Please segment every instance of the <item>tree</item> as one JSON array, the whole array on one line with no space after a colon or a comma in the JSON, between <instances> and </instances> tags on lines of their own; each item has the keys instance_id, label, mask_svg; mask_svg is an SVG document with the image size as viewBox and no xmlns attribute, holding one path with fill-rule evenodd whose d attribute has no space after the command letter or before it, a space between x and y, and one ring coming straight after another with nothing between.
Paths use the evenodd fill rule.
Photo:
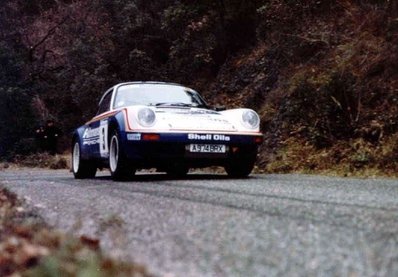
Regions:
<instances>
[{"instance_id":1,"label":"tree","mask_svg":"<svg viewBox=\"0 0 398 277\"><path fill-rule=\"evenodd\" d=\"M26 82L23 70L24 65L20 56L2 42L0 45L0 129L0 157L4 158L8 154L25 150L17 147L18 145L22 146L26 149L32 147L25 140L25 146L21 142L28 138L32 137L35 122L31 106L31 96L29 93L29 83Z\"/></svg>"}]
</instances>

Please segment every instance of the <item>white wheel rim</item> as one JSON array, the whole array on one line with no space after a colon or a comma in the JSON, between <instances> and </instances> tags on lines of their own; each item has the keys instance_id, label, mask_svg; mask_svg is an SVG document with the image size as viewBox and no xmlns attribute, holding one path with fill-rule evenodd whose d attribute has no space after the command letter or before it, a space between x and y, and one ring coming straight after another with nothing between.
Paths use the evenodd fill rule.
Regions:
<instances>
[{"instance_id":1,"label":"white wheel rim","mask_svg":"<svg viewBox=\"0 0 398 277\"><path fill-rule=\"evenodd\" d=\"M77 141L74 145L73 152L73 157L72 161L73 165L73 172L76 174L79 168L80 162L80 149L79 144Z\"/></svg>"},{"instance_id":2,"label":"white wheel rim","mask_svg":"<svg viewBox=\"0 0 398 277\"><path fill-rule=\"evenodd\" d=\"M110 168L112 172L115 172L117 168L118 158L119 151L118 140L116 136L113 136L111 140L110 151Z\"/></svg>"}]
</instances>

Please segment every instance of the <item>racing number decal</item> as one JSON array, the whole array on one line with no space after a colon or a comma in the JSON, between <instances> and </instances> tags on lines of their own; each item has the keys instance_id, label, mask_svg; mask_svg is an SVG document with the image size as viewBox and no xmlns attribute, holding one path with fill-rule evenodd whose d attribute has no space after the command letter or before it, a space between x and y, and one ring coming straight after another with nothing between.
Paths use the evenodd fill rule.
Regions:
<instances>
[{"instance_id":1,"label":"racing number decal","mask_svg":"<svg viewBox=\"0 0 398 277\"><path fill-rule=\"evenodd\" d=\"M108 121L106 120L101 120L100 123L100 129L99 136L100 134L99 143L100 153L101 157L107 158L109 154L108 145Z\"/></svg>"}]
</instances>

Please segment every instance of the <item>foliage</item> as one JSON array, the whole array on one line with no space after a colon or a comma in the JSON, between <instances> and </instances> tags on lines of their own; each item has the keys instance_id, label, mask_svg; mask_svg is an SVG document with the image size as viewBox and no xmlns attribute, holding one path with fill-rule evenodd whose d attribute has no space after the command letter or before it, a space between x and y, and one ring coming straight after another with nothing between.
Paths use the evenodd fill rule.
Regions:
<instances>
[{"instance_id":1,"label":"foliage","mask_svg":"<svg viewBox=\"0 0 398 277\"><path fill-rule=\"evenodd\" d=\"M320 173L341 176L362 176L367 177L384 176L397 177L398 159L397 153L398 147L398 133L393 136L382 140L377 146L361 138L344 141L338 141L331 147L320 150L315 147L304 140L295 138L290 138L284 142L282 147L278 150L273 160L266 165L265 170L267 172L288 173L286 172L309 173Z\"/></svg>"},{"instance_id":2,"label":"foliage","mask_svg":"<svg viewBox=\"0 0 398 277\"><path fill-rule=\"evenodd\" d=\"M31 108L31 96L29 90L29 84L24 80L23 75L24 65L21 61L15 50L7 46L3 43L0 43L0 120L0 156L4 157L7 153L16 152L27 152L25 151L20 151L15 147L17 143L24 145L23 140L30 137L33 132L32 127L35 123L33 116L33 112Z\"/></svg>"},{"instance_id":3,"label":"foliage","mask_svg":"<svg viewBox=\"0 0 398 277\"><path fill-rule=\"evenodd\" d=\"M55 119L66 135L96 112L97 102L105 90L117 82L140 80L155 80L179 82L202 91L211 104L225 104L232 107L247 106L259 111L266 138L259 163L264 167L273 155L284 148L289 137L309 145L319 152L328 151L343 142L360 139L375 145L398 132L398 102L396 94L398 85L395 81L398 76L398 1L379 0L344 1L318 0L255 0L243 1L233 0L199 1L181 0L149 1L139 0L49 1L35 0L29 1L7 0L0 8L1 43L0 48L0 112L3 120L10 115L10 101L18 101L19 116L9 119L13 124L0 125L0 154L12 156L18 152L29 153L29 137L34 126L49 118ZM366 153L359 153L351 162L357 160L368 161Z\"/></svg>"},{"instance_id":4,"label":"foliage","mask_svg":"<svg viewBox=\"0 0 398 277\"><path fill-rule=\"evenodd\" d=\"M318 147L330 146L337 139L342 139L352 137L358 120L358 116L360 101L360 97L355 90L355 77L349 74L339 73L334 73L327 75L322 74L315 76L304 73L303 75L295 76L291 81L289 89L290 93L288 97L282 101L279 112L282 120L286 123L290 125L290 129L304 136Z\"/></svg>"},{"instance_id":5,"label":"foliage","mask_svg":"<svg viewBox=\"0 0 398 277\"><path fill-rule=\"evenodd\" d=\"M70 168L70 155L51 155L46 152L42 153L28 153L18 154L14 155L11 161L13 163L23 167L47 168L54 169L66 169Z\"/></svg>"}]
</instances>

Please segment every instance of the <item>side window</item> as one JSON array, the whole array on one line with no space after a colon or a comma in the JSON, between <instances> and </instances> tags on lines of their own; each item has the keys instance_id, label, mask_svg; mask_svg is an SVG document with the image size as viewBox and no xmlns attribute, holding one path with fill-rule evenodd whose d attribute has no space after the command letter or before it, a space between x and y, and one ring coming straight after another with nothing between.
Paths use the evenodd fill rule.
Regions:
<instances>
[{"instance_id":1,"label":"side window","mask_svg":"<svg viewBox=\"0 0 398 277\"><path fill-rule=\"evenodd\" d=\"M97 115L104 113L108 111L109 111L110 107L111 100L112 96L112 92L109 92L103 99L99 105L99 109L97 113Z\"/></svg>"}]
</instances>

